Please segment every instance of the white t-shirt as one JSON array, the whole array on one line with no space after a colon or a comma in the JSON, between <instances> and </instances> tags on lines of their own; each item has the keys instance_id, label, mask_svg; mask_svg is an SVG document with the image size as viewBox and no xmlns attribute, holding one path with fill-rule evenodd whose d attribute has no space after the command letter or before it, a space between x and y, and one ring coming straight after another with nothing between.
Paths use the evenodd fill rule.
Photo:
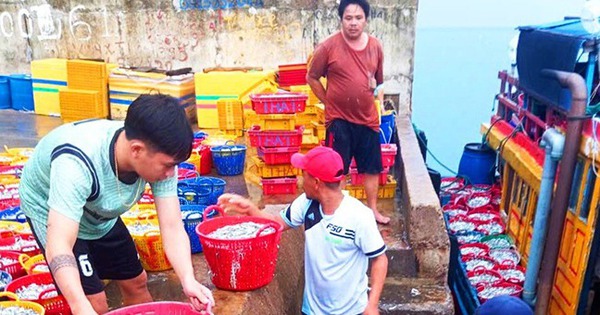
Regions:
<instances>
[{"instance_id":1,"label":"white t-shirt","mask_svg":"<svg viewBox=\"0 0 600 315\"><path fill-rule=\"evenodd\" d=\"M368 266L368 259L376 257L384 253L386 248L376 223L372 210L353 197L345 195L338 209L331 215L324 215L318 201L309 199L303 193L286 209L281 212L282 219L291 227L296 228L304 224L305 232L305 285L302 312L306 314L360 314L365 310L368 300L367 292L368 286L368 278L366 274Z\"/></svg>"}]
</instances>

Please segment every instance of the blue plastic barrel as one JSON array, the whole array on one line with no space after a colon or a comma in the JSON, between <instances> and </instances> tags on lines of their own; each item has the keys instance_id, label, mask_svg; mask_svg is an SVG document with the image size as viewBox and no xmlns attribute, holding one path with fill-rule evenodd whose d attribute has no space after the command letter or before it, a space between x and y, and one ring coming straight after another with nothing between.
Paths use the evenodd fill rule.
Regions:
<instances>
[{"instance_id":1,"label":"blue plastic barrel","mask_svg":"<svg viewBox=\"0 0 600 315\"><path fill-rule=\"evenodd\" d=\"M34 109L34 104L32 82L30 75L20 74L14 74L9 77L10 84L11 98L12 108L16 110L33 111Z\"/></svg>"},{"instance_id":2,"label":"blue plastic barrel","mask_svg":"<svg viewBox=\"0 0 600 315\"><path fill-rule=\"evenodd\" d=\"M12 107L11 104L11 99L9 81L8 77L4 76L0 76L0 109L8 109Z\"/></svg>"},{"instance_id":3,"label":"blue plastic barrel","mask_svg":"<svg viewBox=\"0 0 600 315\"><path fill-rule=\"evenodd\" d=\"M495 172L496 152L485 144L479 143L470 143L466 144L459 164L458 175L467 179L469 184L493 184Z\"/></svg>"}]
</instances>

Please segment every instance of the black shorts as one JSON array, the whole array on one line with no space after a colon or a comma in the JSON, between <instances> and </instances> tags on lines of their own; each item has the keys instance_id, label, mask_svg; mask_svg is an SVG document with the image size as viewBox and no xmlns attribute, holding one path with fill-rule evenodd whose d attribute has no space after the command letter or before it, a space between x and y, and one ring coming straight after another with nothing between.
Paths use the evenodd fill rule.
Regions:
<instances>
[{"instance_id":1,"label":"black shorts","mask_svg":"<svg viewBox=\"0 0 600 315\"><path fill-rule=\"evenodd\" d=\"M332 148L341 155L344 163L344 173L348 174L352 156L355 159L357 168L359 173L378 174L383 170L381 156L381 147L379 137L379 133L366 126L356 124L340 119L335 119L329 125L326 131L326 145Z\"/></svg>"},{"instance_id":2,"label":"black shorts","mask_svg":"<svg viewBox=\"0 0 600 315\"><path fill-rule=\"evenodd\" d=\"M143 270L135 245L127 228L119 217L112 229L104 236L99 239L93 240L89 240L77 239L73 248L73 252L77 262L81 281L83 289L86 295L98 294L104 290L104 284L101 279L120 280L125 280L134 278L140 275ZM33 225L29 218L27 218L33 233L41 249L45 252L39 241Z\"/></svg>"}]
</instances>

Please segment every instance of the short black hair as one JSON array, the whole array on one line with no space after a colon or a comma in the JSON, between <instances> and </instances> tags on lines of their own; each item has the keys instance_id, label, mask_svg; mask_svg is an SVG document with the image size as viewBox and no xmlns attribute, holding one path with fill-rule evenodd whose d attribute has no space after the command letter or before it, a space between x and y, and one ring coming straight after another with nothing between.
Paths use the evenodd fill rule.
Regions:
<instances>
[{"instance_id":1,"label":"short black hair","mask_svg":"<svg viewBox=\"0 0 600 315\"><path fill-rule=\"evenodd\" d=\"M132 102L128 109L124 124L125 133L128 140L136 139L142 141L153 149L173 157L177 163L187 160L191 154L193 138L193 132L184 109L176 98L168 95L158 94L142 94Z\"/></svg>"},{"instance_id":2,"label":"short black hair","mask_svg":"<svg viewBox=\"0 0 600 315\"><path fill-rule=\"evenodd\" d=\"M361 7L363 10L365 14L365 19L367 19L368 20L370 12L370 7L369 3L365 0L341 0L341 1L338 7L338 14L341 20L343 18L343 14L346 8L351 4L355 4Z\"/></svg>"}]
</instances>

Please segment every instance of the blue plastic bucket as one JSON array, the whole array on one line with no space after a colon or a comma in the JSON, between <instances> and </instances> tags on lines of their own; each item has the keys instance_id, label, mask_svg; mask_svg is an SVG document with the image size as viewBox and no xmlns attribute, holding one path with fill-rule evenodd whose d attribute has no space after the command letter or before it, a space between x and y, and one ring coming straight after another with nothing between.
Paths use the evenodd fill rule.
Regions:
<instances>
[{"instance_id":1,"label":"blue plastic bucket","mask_svg":"<svg viewBox=\"0 0 600 315\"><path fill-rule=\"evenodd\" d=\"M223 145L221 146L215 146L210 149L212 154L213 162L218 174L224 176L230 176L242 174L244 169L245 158L247 147L244 145Z\"/></svg>"},{"instance_id":2,"label":"blue plastic bucket","mask_svg":"<svg viewBox=\"0 0 600 315\"><path fill-rule=\"evenodd\" d=\"M226 181L216 177L201 176L193 178L181 180L178 183L178 189L180 197L184 197L188 202L183 204L213 205L217 203L218 197L224 193ZM195 197L195 199L189 197L191 196Z\"/></svg>"},{"instance_id":3,"label":"blue plastic bucket","mask_svg":"<svg viewBox=\"0 0 600 315\"><path fill-rule=\"evenodd\" d=\"M190 241L191 251L192 254L202 252L202 247L198 235L195 231L197 225L201 223L203 219L203 213L206 207L205 205L182 205L181 208L182 218L186 232ZM212 212L207 214L207 218L211 218L219 214L216 210L212 210Z\"/></svg>"},{"instance_id":4,"label":"blue plastic bucket","mask_svg":"<svg viewBox=\"0 0 600 315\"><path fill-rule=\"evenodd\" d=\"M10 89L9 78L5 76L0 76L0 109L8 109L12 107L11 104L11 94Z\"/></svg>"},{"instance_id":5,"label":"blue plastic bucket","mask_svg":"<svg viewBox=\"0 0 600 315\"><path fill-rule=\"evenodd\" d=\"M11 98L12 108L16 110L30 111L34 111L34 104L32 82L30 75L20 74L14 74L9 77L10 84Z\"/></svg>"},{"instance_id":6,"label":"blue plastic bucket","mask_svg":"<svg viewBox=\"0 0 600 315\"><path fill-rule=\"evenodd\" d=\"M476 184L486 184L491 185L494 181L496 159L497 155L495 151L486 145L481 143L469 143L466 144L459 164L458 175L467 179L468 183L473 185Z\"/></svg>"},{"instance_id":7,"label":"blue plastic bucket","mask_svg":"<svg viewBox=\"0 0 600 315\"><path fill-rule=\"evenodd\" d=\"M391 114L381 116L380 133L380 143L390 143L391 141L393 131L394 133L395 127L395 113L392 112Z\"/></svg>"}]
</instances>

